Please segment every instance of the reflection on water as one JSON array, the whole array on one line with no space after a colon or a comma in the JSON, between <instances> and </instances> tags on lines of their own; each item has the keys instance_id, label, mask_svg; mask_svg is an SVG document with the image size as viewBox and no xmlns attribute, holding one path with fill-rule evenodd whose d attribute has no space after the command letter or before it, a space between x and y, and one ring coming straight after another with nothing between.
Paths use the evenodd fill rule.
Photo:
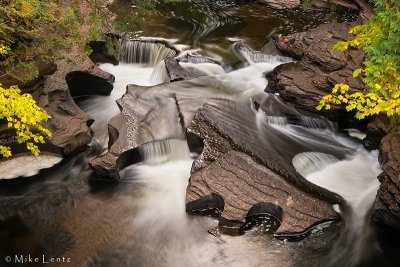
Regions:
<instances>
[{"instance_id":1,"label":"reflection on water","mask_svg":"<svg viewBox=\"0 0 400 267\"><path fill-rule=\"evenodd\" d=\"M245 40L245 42L255 49L260 50L266 42L268 37L275 33L290 33L298 31L303 31L327 22L336 21L351 20L355 18L348 14L334 14L327 12L311 10L305 11L301 9L291 10L279 10L239 0L210 1L206 0L184 0L175 2L165 3L159 0L155 6L157 15L150 16L146 18L141 26L142 36L153 36L178 39L180 43L187 44L194 48L205 48L210 53L213 49L215 54L221 54L218 49L227 50L231 43L227 38L237 38ZM121 0L114 2L111 8L118 14L119 10L126 10L130 8L130 4L126 4Z\"/></svg>"}]
</instances>

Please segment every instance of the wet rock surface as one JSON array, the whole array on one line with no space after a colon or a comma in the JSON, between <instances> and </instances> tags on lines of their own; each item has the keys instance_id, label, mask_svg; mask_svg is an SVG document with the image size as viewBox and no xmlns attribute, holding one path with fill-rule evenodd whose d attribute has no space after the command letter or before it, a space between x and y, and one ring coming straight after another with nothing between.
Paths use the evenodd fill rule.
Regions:
<instances>
[{"instance_id":1,"label":"wet rock surface","mask_svg":"<svg viewBox=\"0 0 400 267\"><path fill-rule=\"evenodd\" d=\"M380 159L383 171L378 177L381 183L381 185L378 191L376 200L373 207L372 217L375 222L390 226L390 227L400 231L400 121L396 119L387 120L374 123L374 128L387 133L381 142L380 149L381 154Z\"/></svg>"},{"instance_id":2,"label":"wet rock surface","mask_svg":"<svg viewBox=\"0 0 400 267\"><path fill-rule=\"evenodd\" d=\"M42 81L35 86L33 94L39 105L44 108L51 118L45 125L53 134L50 142L60 149L66 156L85 147L90 140L90 136L89 127L92 121L75 103L72 98L67 80L68 75L72 73L78 73L79 77L90 82L89 83L82 87L74 81L72 75L70 80L74 85L74 90L78 96L81 90L87 94L109 94L112 89L112 84L114 76L101 70L96 65L88 61L83 64L75 65L64 62L59 63L55 72L51 75L43 78ZM103 85L103 89L98 85ZM90 83L96 81L94 84Z\"/></svg>"},{"instance_id":3,"label":"wet rock surface","mask_svg":"<svg viewBox=\"0 0 400 267\"><path fill-rule=\"evenodd\" d=\"M235 107L241 111L236 113L234 108L226 103L218 106L205 105L194 118L188 130L202 138L205 146L203 152L194 162L192 168L192 174L187 191L187 203L210 193L219 193L225 200L225 209L222 216L230 220L243 220L250 207L259 202L268 202L277 204L283 208L283 222L279 231L300 232L315 223L324 219L338 219L337 215L331 204L343 203L342 199L334 194L308 182L295 171L291 161L295 155L304 151L311 151L319 149L309 144L305 145L296 141L281 135L274 127L263 124L257 126L257 122L250 121L252 117L247 112L255 112L245 106ZM330 154L335 154L340 158L347 149L343 147L337 150L326 148ZM225 112L224 108L229 108L230 113Z\"/></svg>"},{"instance_id":4,"label":"wet rock surface","mask_svg":"<svg viewBox=\"0 0 400 267\"><path fill-rule=\"evenodd\" d=\"M276 35L275 37L278 48L289 55L299 60L298 62L290 63L278 66L273 72L267 74L267 79L270 81L265 91L279 93L282 98L293 103L299 108L312 112L316 112L315 108L322 96L328 94L336 83L344 83L349 84L352 90L361 91L365 89L365 86L359 78L355 78L351 75L355 69L359 68L364 59L365 55L363 51L357 50L339 51L331 49L333 45L340 40L349 40L352 38L348 32L350 25L345 23L337 23L333 24L325 24L305 32L296 33L285 36L281 35ZM322 111L322 113L332 119L336 119L341 116L345 116L345 108L342 106L332 106L332 109L328 111Z\"/></svg>"}]
</instances>

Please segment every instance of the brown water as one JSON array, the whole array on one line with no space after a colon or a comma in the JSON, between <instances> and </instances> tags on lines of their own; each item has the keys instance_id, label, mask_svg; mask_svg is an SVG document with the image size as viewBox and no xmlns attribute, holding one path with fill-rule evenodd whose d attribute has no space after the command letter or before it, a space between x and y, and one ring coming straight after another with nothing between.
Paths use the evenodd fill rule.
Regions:
<instances>
[{"instance_id":1,"label":"brown water","mask_svg":"<svg viewBox=\"0 0 400 267\"><path fill-rule=\"evenodd\" d=\"M224 54L228 56L226 51L232 43L231 38L243 40L254 49L261 50L275 32L286 34L306 30L324 23L354 20L356 16L346 13L339 14L328 11L305 10L301 8L293 10L279 10L244 1L235 1L231 0L219 1L195 0L196 1L183 0L176 3L157 3L154 10L145 16L139 26L129 28L125 30L140 31L142 36L151 36L172 39L177 39L179 43L188 45L192 48L202 48L206 54L217 55ZM120 0L114 2L110 9L124 17L135 12L127 2Z\"/></svg>"}]
</instances>

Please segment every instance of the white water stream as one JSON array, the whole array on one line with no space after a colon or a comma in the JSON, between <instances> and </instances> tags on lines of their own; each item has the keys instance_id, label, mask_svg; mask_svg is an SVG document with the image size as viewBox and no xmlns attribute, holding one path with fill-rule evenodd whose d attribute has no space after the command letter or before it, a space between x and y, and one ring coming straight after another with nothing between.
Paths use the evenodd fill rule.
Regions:
<instances>
[{"instance_id":1,"label":"white water stream","mask_svg":"<svg viewBox=\"0 0 400 267\"><path fill-rule=\"evenodd\" d=\"M171 140L147 144L141 151L144 161L121 170L121 181L126 183L135 192L134 197L121 197L121 201L134 208L136 212L132 216L127 240L112 246L110 250L98 255L89 266L248 266L297 266L293 255L299 251L299 247L289 245L276 240L272 237L250 233L237 237L226 236L216 237L206 233L217 224L210 218L190 217L185 212L186 189L193 161L185 140ZM351 265L358 263L362 257L368 229L366 215L374 199L379 183L376 177L380 171L376 152L368 152L360 148L358 143L335 132L334 126L321 120L302 117L300 126L290 124L285 117L266 116L262 109L252 109L252 100L256 97L266 98L264 91L267 81L263 75L281 63L276 57L267 57L271 62L251 63L246 67L226 74L219 65L206 63L198 64L181 64L185 67L195 68L209 75L187 82L192 86L180 90L190 99L228 99L233 103L231 108L237 112L246 107L246 123L256 123L256 138L274 140L268 133L268 127L272 127L279 133L274 136L276 146L283 146L279 137L284 135L303 143L315 146L320 145L342 146L356 151L342 160L327 153L315 152L303 152L296 155L292 162L297 172L313 183L341 195L352 208L350 217L346 219L344 232L347 236L345 248L335 247L331 250L332 256L329 260L335 257L350 258L346 261ZM107 122L120 112L115 102L125 93L127 84L147 86L155 85L167 80L165 66L162 61L153 68L137 64L121 64L117 66L106 64L99 66L104 70L112 73L115 77L114 89L110 96L95 96L79 102L80 107L91 115L96 121L92 127L95 139L105 147L107 140ZM54 160L46 160L28 169L34 171L58 162ZM0 172L2 167L9 169L16 165L10 162L0 164ZM329 144L313 138L317 135L322 136ZM334 262L326 262L327 266L335 266ZM105 262L105 265L98 265L96 261ZM17 165L26 167L18 160ZM17 170L15 175L22 175Z\"/></svg>"}]
</instances>

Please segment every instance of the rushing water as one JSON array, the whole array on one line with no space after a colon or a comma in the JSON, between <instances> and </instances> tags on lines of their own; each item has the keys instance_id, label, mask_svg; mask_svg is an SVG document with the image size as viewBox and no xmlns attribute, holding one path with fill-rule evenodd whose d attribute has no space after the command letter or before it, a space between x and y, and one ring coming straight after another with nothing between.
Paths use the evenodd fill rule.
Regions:
<instances>
[{"instance_id":1,"label":"rushing water","mask_svg":"<svg viewBox=\"0 0 400 267\"><path fill-rule=\"evenodd\" d=\"M380 171L376 151L368 152L363 149L359 140L342 133L335 124L320 118L306 117L284 103L277 96L263 93L267 82L263 74L289 59L259 54L252 57L244 50L238 59L228 38L237 37L259 47L272 32L293 30L314 25L324 20L320 17L310 17L308 13L282 12L235 1L183 1L183 3L158 6L161 16L151 17L144 26L145 34L156 37L175 38L191 47L199 47L208 55L219 55L218 59L226 58L228 66L234 57L247 67L228 72L221 65L210 63L181 63L183 68L194 68L203 72L206 76L182 82L177 86L169 83L166 90L151 86L169 81L162 58L172 55L171 49L151 43L135 43L127 46L128 54L120 59L128 62L115 66L103 63L100 68L115 75L114 90L110 96L95 96L76 100L79 106L96 120L92 127L94 138L87 151L62 160L52 156L16 158L0 165L3 180L0 187L0 266L6 263L1 260L12 255L12 262L17 263L13 255L39 257L39 263L31 266L42 266L44 261L51 266L276 266L374 266L375 261L369 263L370 255L381 255L368 222L368 211L375 197L379 182L376 178ZM183 124L187 126L198 109L207 103L219 113L215 114L232 133L239 133L247 137L248 146L254 148L254 153L271 153L277 164L286 168L288 172L297 172L309 181L338 194L344 198L350 208L336 205L335 210L343 216L343 221L298 242L280 241L255 229L241 236L214 236L207 232L218 224L214 219L187 215L185 211L186 190L194 160L185 139L156 140L139 148L141 161L120 171L120 181L97 177L89 167L88 160L98 156L99 146L104 154L107 150L107 122L121 112L115 102L125 93L127 84L149 86L141 94L146 97L176 94L183 100L180 107L185 115ZM282 105L298 118L295 124L282 114L276 115L269 111L269 106L258 107L255 102ZM261 22L269 25L261 30L258 26ZM389 261L381 261L381 266L393 264ZM25 266L18 257L17 266ZM9 179L18 176L30 176L25 178Z\"/></svg>"}]
</instances>

